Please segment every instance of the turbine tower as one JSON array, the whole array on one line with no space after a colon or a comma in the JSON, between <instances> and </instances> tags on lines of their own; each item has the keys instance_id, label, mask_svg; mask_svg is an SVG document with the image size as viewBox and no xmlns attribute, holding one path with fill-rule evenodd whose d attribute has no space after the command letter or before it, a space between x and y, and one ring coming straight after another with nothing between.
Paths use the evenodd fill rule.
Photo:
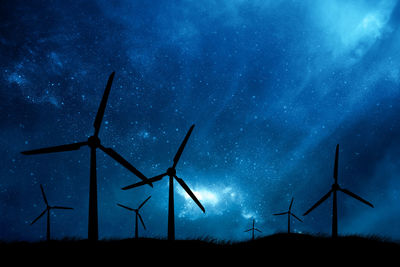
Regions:
<instances>
[{"instance_id":1,"label":"turbine tower","mask_svg":"<svg viewBox=\"0 0 400 267\"><path fill-rule=\"evenodd\" d=\"M50 241L50 211L53 209L74 209L69 207L55 206L50 206L48 203L44 190L42 185L40 185L41 190L43 199L46 205L46 209L34 220L32 221L31 226L45 214L47 213L47 227L46 240L49 241Z\"/></svg>"},{"instance_id":2,"label":"turbine tower","mask_svg":"<svg viewBox=\"0 0 400 267\"><path fill-rule=\"evenodd\" d=\"M333 195L332 224L332 237L335 238L338 236L338 232L337 211L337 191L340 191L348 195L373 208L374 206L369 202L365 200L359 196L353 193L346 189L341 188L338 183L338 162L339 144L337 144L336 149L333 178L334 178L334 183L333 183L330 191L326 194L307 211L305 212L303 216L305 216L308 214L322 203L327 199L329 198L331 194Z\"/></svg>"},{"instance_id":3,"label":"turbine tower","mask_svg":"<svg viewBox=\"0 0 400 267\"><path fill-rule=\"evenodd\" d=\"M252 228L249 229L244 231L245 232L253 231L252 232L252 240L255 240L255 236L254 232L257 231L261 233L262 231L256 228L255 227L255 221L253 218L253 223Z\"/></svg>"},{"instance_id":4,"label":"turbine tower","mask_svg":"<svg viewBox=\"0 0 400 267\"><path fill-rule=\"evenodd\" d=\"M174 188L173 183L175 179L180 185L188 194L205 214L205 209L184 181L183 179L177 177L176 172L176 167L188 140L195 125L192 125L187 133L176 154L174 158L172 167L168 168L166 172L157 176L150 178L146 181L139 182L135 184L127 186L121 189L125 190L137 187L146 184L150 182L155 182L160 180L166 176L169 176L169 193L168 216L168 240L175 240L175 232L174 209Z\"/></svg>"},{"instance_id":5,"label":"turbine tower","mask_svg":"<svg viewBox=\"0 0 400 267\"><path fill-rule=\"evenodd\" d=\"M291 224L291 216L292 216L296 219L301 222L304 222L299 218L295 215L295 214L291 212L292 205L294 200L294 199L293 197L289 206L289 210L287 212L277 213L272 215L278 216L281 215L286 215L287 213L288 217L288 234L292 233L291 232L291 226L290 228Z\"/></svg>"},{"instance_id":6,"label":"turbine tower","mask_svg":"<svg viewBox=\"0 0 400 267\"><path fill-rule=\"evenodd\" d=\"M139 211L143 206L151 197L150 195L146 200L141 203L137 209L133 209L129 207L125 206L121 204L117 204L117 205L130 211L135 212L135 238L138 239L138 218L139 218L141 223L142 223L144 229L146 230L146 228L142 218L139 212Z\"/></svg>"},{"instance_id":7,"label":"turbine tower","mask_svg":"<svg viewBox=\"0 0 400 267\"><path fill-rule=\"evenodd\" d=\"M134 174L151 186L152 185L143 174L134 167L119 154L111 148L107 148L102 145L99 138L99 133L111 87L115 73L116 72L112 72L108 80L93 126L94 126L94 132L93 136L90 136L87 141L80 142L69 144L50 147L21 152L22 154L27 155L50 153L69 151L77 150L84 146L88 146L90 149L90 168L89 203L88 237L89 240L98 240L98 216L97 193L96 155L96 151L98 148L115 160Z\"/></svg>"}]
</instances>

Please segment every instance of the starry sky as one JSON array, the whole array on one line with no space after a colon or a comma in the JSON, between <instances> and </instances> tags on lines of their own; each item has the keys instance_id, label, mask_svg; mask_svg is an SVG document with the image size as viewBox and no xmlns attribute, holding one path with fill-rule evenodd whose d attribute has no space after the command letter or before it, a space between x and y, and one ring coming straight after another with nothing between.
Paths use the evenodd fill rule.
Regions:
<instances>
[{"instance_id":1,"label":"starry sky","mask_svg":"<svg viewBox=\"0 0 400 267\"><path fill-rule=\"evenodd\" d=\"M300 216L331 189L336 144L340 144L339 167L339 184L375 204L374 209L338 192L339 234L376 235L400 240L400 63L400 4L396 1L346 0L265 0L141 1L137 0L99 1L20 1L2 0L0 7L0 174L0 240L44 240L46 232L45 218L29 226L45 207L39 187L42 183L50 205L69 206L75 209L51 211L52 238L87 238L88 217L89 163L90 150L86 147L70 152L29 156L21 155L20 151L87 140L93 132L93 123L108 77L112 71L116 72L99 136L104 146L111 147L149 178L166 171L190 126L196 125L177 167L178 176L184 179L206 209L205 215L175 182L176 239L213 237L222 240L246 240L252 236L242 231L251 228L253 218L264 236L287 230L287 218L271 214L286 211L293 196L294 200L292 211L305 222L293 222L292 230L301 233L330 234L332 199L328 200L305 217ZM153 196L140 211L148 230L139 227L139 236L165 238L167 234L168 178L156 183L153 189L147 186L124 191L120 188L141 180L99 150L97 154L99 217L99 235L101 239L133 237L134 231L134 214L117 206L117 202L135 208L148 197Z\"/></svg>"}]
</instances>

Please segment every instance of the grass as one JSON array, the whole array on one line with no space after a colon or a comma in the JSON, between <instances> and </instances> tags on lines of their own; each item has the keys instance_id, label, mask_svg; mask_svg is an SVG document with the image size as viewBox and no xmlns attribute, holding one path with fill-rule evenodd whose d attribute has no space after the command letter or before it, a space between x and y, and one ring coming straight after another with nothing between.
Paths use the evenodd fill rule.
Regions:
<instances>
[{"instance_id":1,"label":"grass","mask_svg":"<svg viewBox=\"0 0 400 267\"><path fill-rule=\"evenodd\" d=\"M150 264L158 261L167 262L183 263L187 260L192 263L221 263L225 266L229 263L236 263L243 260L256 263L261 260L267 263L277 261L316 264L326 261L331 262L349 260L357 263L374 261L378 260L382 262L391 259L395 259L400 253L400 244L374 236L365 237L357 236L343 236L336 239L320 235L294 234L275 234L250 241L240 242L220 241L209 237L193 240L177 240L172 242L162 239L156 239L142 238L137 240L133 239L113 240L103 240L96 242L91 242L87 240L67 239L36 243L24 242L0 243L0 255L1 259L10 258L17 260L42 261L50 255L62 261L78 262L92 260L98 263L102 263L106 260L116 262L133 261L138 257L146 259Z\"/></svg>"}]
</instances>

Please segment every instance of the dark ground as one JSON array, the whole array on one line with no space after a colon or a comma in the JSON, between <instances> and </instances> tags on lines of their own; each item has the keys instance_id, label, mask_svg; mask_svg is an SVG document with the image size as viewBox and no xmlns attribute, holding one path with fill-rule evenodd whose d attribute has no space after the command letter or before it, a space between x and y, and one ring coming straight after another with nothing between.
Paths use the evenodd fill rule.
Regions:
<instances>
[{"instance_id":1,"label":"dark ground","mask_svg":"<svg viewBox=\"0 0 400 267\"><path fill-rule=\"evenodd\" d=\"M61 265L82 264L101 265L110 264L114 266L125 262L130 265L157 265L164 263L189 266L193 264L222 265L241 263L246 263L259 266L279 266L280 261L284 266L288 263L322 266L336 262L347 267L350 263L358 266L362 263L377 264L381 266L399 266L400 252L400 244L375 237L368 237L348 236L332 239L328 237L294 234L276 234L251 241L234 243L211 240L179 240L172 242L160 239L144 239L104 240L93 243L83 240L63 240L33 243L24 242L0 243L0 256L3 260L10 259L16 263L26 263L31 264L40 262L44 265L56 266Z\"/></svg>"}]
</instances>

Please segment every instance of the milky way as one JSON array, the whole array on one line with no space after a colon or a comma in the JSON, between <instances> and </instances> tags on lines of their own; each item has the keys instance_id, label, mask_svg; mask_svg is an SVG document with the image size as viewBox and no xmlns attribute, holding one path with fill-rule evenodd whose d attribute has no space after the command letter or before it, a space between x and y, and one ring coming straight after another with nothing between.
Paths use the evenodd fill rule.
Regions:
<instances>
[{"instance_id":1,"label":"milky way","mask_svg":"<svg viewBox=\"0 0 400 267\"><path fill-rule=\"evenodd\" d=\"M375 204L373 209L339 192L339 234L378 235L400 240L400 120L400 85L400 5L395 1L356 0L300 1L135 1L2 1L0 9L0 139L1 143L0 180L0 240L44 240L45 220L29 225L44 208L39 184L43 184L48 200L55 205L72 206L74 211L52 211L52 237L60 239L66 237L87 238L89 171L89 149L84 147L77 151L24 157L20 151L82 141L93 133L93 123L108 77L112 71L116 72L100 134L103 145L113 148L149 178L166 171L190 125L196 124L177 169L179 174L193 190L206 209L205 215L180 187L175 188L176 238L211 237L226 240L243 240L251 237L243 230L250 229L253 217L264 235L286 231L286 219L271 214L285 210L294 196L293 213L301 215L329 190L332 183L335 146L340 143L339 184ZM141 213L147 228L139 230L141 236L165 238L167 232L168 183L165 179L153 185L122 191L122 187L141 180L98 150L99 238L126 238L134 235L134 215L118 207L117 202L134 208L151 195ZM292 231L330 234L332 201L328 201L303 218L304 224L293 220Z\"/></svg>"}]
</instances>

